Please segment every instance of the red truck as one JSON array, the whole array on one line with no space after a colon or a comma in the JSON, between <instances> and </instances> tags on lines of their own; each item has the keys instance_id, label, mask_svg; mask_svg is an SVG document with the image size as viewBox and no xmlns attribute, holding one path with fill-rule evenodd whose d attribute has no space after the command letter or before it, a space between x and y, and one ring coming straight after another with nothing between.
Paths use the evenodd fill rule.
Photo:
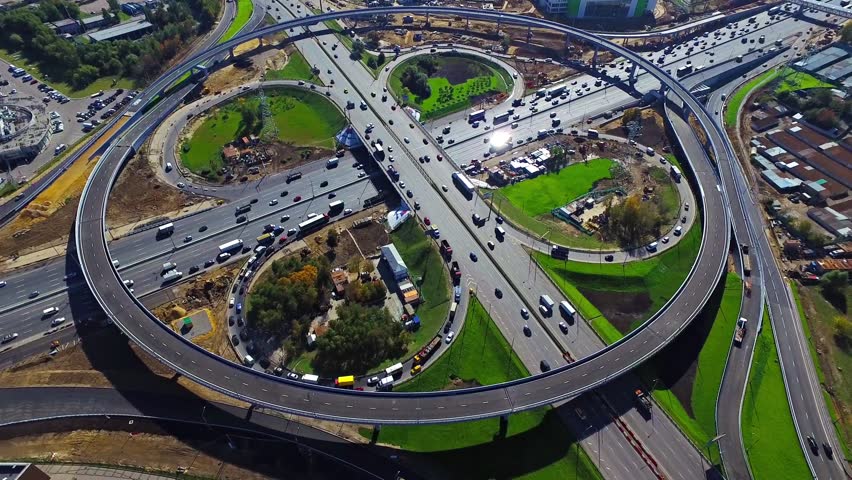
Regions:
<instances>
[{"instance_id":1,"label":"red truck","mask_svg":"<svg viewBox=\"0 0 852 480\"><path fill-rule=\"evenodd\" d=\"M652 403L647 393L640 389L636 389L634 393L634 398L637 404L645 410L650 412L652 408Z\"/></svg>"},{"instance_id":2,"label":"red truck","mask_svg":"<svg viewBox=\"0 0 852 480\"><path fill-rule=\"evenodd\" d=\"M457 261L453 261L451 264L451 268L450 270L454 285L459 285L461 280L461 273L460 268Z\"/></svg>"},{"instance_id":3,"label":"red truck","mask_svg":"<svg viewBox=\"0 0 852 480\"><path fill-rule=\"evenodd\" d=\"M413 360L415 365L420 365L425 364L435 351L440 347L442 338L440 335L436 335L423 349L415 355Z\"/></svg>"},{"instance_id":4,"label":"red truck","mask_svg":"<svg viewBox=\"0 0 852 480\"><path fill-rule=\"evenodd\" d=\"M452 258L453 249L452 248L447 240L441 240L440 245L440 251L442 256L448 261Z\"/></svg>"}]
</instances>

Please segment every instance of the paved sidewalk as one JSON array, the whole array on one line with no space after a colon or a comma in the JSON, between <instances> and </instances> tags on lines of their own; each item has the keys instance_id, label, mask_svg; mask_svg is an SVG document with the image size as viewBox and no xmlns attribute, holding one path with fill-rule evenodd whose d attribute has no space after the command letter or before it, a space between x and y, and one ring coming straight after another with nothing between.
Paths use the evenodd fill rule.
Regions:
<instances>
[{"instance_id":1,"label":"paved sidewalk","mask_svg":"<svg viewBox=\"0 0 852 480\"><path fill-rule=\"evenodd\" d=\"M145 473L136 471L126 470L114 467L101 467L81 465L66 465L50 464L48 465L38 464L37 467L49 475L52 480L96 480L119 479L144 480L173 480L174 476L165 476Z\"/></svg>"}]
</instances>

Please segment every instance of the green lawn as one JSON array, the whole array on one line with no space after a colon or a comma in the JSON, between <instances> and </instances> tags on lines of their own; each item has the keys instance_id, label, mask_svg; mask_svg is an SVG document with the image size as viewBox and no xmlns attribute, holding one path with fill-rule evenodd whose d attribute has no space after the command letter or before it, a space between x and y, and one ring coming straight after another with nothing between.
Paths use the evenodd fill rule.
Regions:
<instances>
[{"instance_id":1,"label":"green lawn","mask_svg":"<svg viewBox=\"0 0 852 480\"><path fill-rule=\"evenodd\" d=\"M3 182L2 186L0 186L0 198L7 196L13 193L18 189L19 185L13 183L7 180L8 181Z\"/></svg>"},{"instance_id":2,"label":"green lawn","mask_svg":"<svg viewBox=\"0 0 852 480\"><path fill-rule=\"evenodd\" d=\"M554 208L562 206L579 196L589 192L599 180L611 178L610 170L616 163L609 159L596 159L586 162L574 163L556 173L548 173L533 179L523 181L501 189L504 196L524 213L533 217L550 213Z\"/></svg>"},{"instance_id":3,"label":"green lawn","mask_svg":"<svg viewBox=\"0 0 852 480\"><path fill-rule=\"evenodd\" d=\"M406 103L419 110L423 121L442 117L447 115L471 107L470 99L485 94L511 91L512 81L508 74L496 64L475 57L463 55L432 55L438 62L440 72L441 68L449 62L468 63L472 73L475 68L480 74L466 79L465 81L454 85L445 77L433 76L429 78L428 82L431 88L431 96L424 98L419 98L402 85L401 76L408 66L414 65L420 57L407 60L396 67L389 78L389 88L396 98L402 103Z\"/></svg>"},{"instance_id":4,"label":"green lawn","mask_svg":"<svg viewBox=\"0 0 852 480\"><path fill-rule=\"evenodd\" d=\"M105 90L115 88L134 89L136 85L132 80L120 77L103 77L98 79L83 89L77 90L66 83L53 81L46 77L40 70L36 64L26 61L20 54L3 49L0 49L0 58L20 68L24 68L28 73L41 82L46 82L53 88L65 95L72 98L79 98L86 97L101 90Z\"/></svg>"},{"instance_id":5,"label":"green lawn","mask_svg":"<svg viewBox=\"0 0 852 480\"><path fill-rule=\"evenodd\" d=\"M779 70L773 69L758 76L741 86L728 100L725 113L725 125L728 127L735 127L739 110L742 104L754 90L765 85L774 79L780 74Z\"/></svg>"},{"instance_id":6,"label":"green lawn","mask_svg":"<svg viewBox=\"0 0 852 480\"><path fill-rule=\"evenodd\" d=\"M336 106L319 94L305 91L301 89L284 87L265 90L273 120L276 124L279 132L279 140L299 146L311 146L333 149L335 144L335 136L346 124L346 120ZM182 146L182 164L191 171L202 176L214 177L223 164L221 148L241 136L253 132L247 132L238 105L246 104L258 111L259 97L249 95L235 99L212 111L188 141Z\"/></svg>"},{"instance_id":7,"label":"green lawn","mask_svg":"<svg viewBox=\"0 0 852 480\"><path fill-rule=\"evenodd\" d=\"M547 222L563 222L550 215L551 210L591 190L597 181L611 177L610 168L615 163L607 159L595 159L584 163L575 163L554 174L548 174L507 187L502 188L492 195L492 204L500 213L512 223L538 236L546 235L551 242L565 246L589 249L616 248L614 244L603 242L596 236L584 234L578 231L578 235L568 235Z\"/></svg>"},{"instance_id":8,"label":"green lawn","mask_svg":"<svg viewBox=\"0 0 852 480\"><path fill-rule=\"evenodd\" d=\"M834 340L833 320L843 314L822 297L819 286L803 286L791 281L791 289L795 298L813 362L815 366L828 409L834 421L846 458L852 458L852 427L847 416L840 416L838 410L847 411L852 403L852 381L846 372L852 371L852 351L841 348ZM820 355L818 355L812 329L820 340ZM847 305L852 305L852 289L847 289ZM832 394L827 393L826 388L830 388ZM809 306L806 310L805 303Z\"/></svg>"},{"instance_id":9,"label":"green lawn","mask_svg":"<svg viewBox=\"0 0 852 480\"><path fill-rule=\"evenodd\" d=\"M248 22L252 15L254 6L252 0L237 0L237 11L234 19L219 42L220 43L226 42L236 36L240 31ZM223 21L227 21L224 18Z\"/></svg>"},{"instance_id":10,"label":"green lawn","mask_svg":"<svg viewBox=\"0 0 852 480\"><path fill-rule=\"evenodd\" d=\"M835 85L824 82L809 74L791 69L786 71L775 90L775 94L787 91L794 91L817 88L835 88Z\"/></svg>"},{"instance_id":11,"label":"green lawn","mask_svg":"<svg viewBox=\"0 0 852 480\"><path fill-rule=\"evenodd\" d=\"M503 478L546 479L596 479L601 477L583 450L579 448L554 411L547 409L539 409L510 416L506 438L494 438L499 431L499 419L493 419L451 424L419 426L384 426L378 436L378 442L398 446L410 455L418 455L451 473L452 478L469 479ZM527 376L528 372L477 299L472 297L468 310L464 328L442 357L417 377L397 388L396 391L432 391L446 388L452 379L459 378L472 383L491 384ZM372 431L364 429L361 434L369 437Z\"/></svg>"},{"instance_id":12,"label":"green lawn","mask_svg":"<svg viewBox=\"0 0 852 480\"><path fill-rule=\"evenodd\" d=\"M289 58L285 66L281 69L268 71L265 76L266 80L301 80L310 81L322 85L321 81L317 76L313 74L312 69L300 51L294 48L289 54Z\"/></svg>"},{"instance_id":13,"label":"green lawn","mask_svg":"<svg viewBox=\"0 0 852 480\"><path fill-rule=\"evenodd\" d=\"M554 259L547 254L534 253L538 262L583 316L607 343L612 343L622 338L623 334L611 324L600 310L606 310L609 305L595 305L579 291L578 287L587 291L605 293L609 299L615 293L642 297L649 305L630 326L630 331L663 306L672 296L682 283L694 263L701 241L702 225L698 222L684 234L677 247L642 261L635 261L622 264L573 262Z\"/></svg>"},{"instance_id":14,"label":"green lawn","mask_svg":"<svg viewBox=\"0 0 852 480\"><path fill-rule=\"evenodd\" d=\"M811 478L810 473L796 433L788 403L768 312L764 316L763 328L757 341L749 382L744 400L741 423L744 443L752 471L756 479L801 478Z\"/></svg>"}]
</instances>

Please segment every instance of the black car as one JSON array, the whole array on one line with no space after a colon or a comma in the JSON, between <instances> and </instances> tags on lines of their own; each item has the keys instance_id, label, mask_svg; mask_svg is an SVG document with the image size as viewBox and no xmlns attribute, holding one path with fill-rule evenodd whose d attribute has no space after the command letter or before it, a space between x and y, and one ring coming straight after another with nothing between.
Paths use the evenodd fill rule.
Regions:
<instances>
[{"instance_id":1,"label":"black car","mask_svg":"<svg viewBox=\"0 0 852 480\"><path fill-rule=\"evenodd\" d=\"M215 261L213 260L207 260L206 262L205 260L204 267L206 268L211 266L214 265Z\"/></svg>"},{"instance_id":2,"label":"black car","mask_svg":"<svg viewBox=\"0 0 852 480\"><path fill-rule=\"evenodd\" d=\"M254 204L258 202L258 199L256 198L254 198L250 200L250 204Z\"/></svg>"},{"instance_id":3,"label":"black car","mask_svg":"<svg viewBox=\"0 0 852 480\"><path fill-rule=\"evenodd\" d=\"M228 322L229 326L233 326L235 322L235 318L232 314L230 317L229 315Z\"/></svg>"},{"instance_id":4,"label":"black car","mask_svg":"<svg viewBox=\"0 0 852 480\"><path fill-rule=\"evenodd\" d=\"M199 232L203 232L207 230L209 228L205 225L202 225L198 230Z\"/></svg>"},{"instance_id":5,"label":"black car","mask_svg":"<svg viewBox=\"0 0 852 480\"><path fill-rule=\"evenodd\" d=\"M497 288L495 290L495 294L497 297L498 298L502 298L503 294L501 289Z\"/></svg>"},{"instance_id":6,"label":"black car","mask_svg":"<svg viewBox=\"0 0 852 480\"><path fill-rule=\"evenodd\" d=\"M244 341L247 341L248 339L248 335L246 330L244 329L242 330L241 330L239 334L239 338Z\"/></svg>"},{"instance_id":7,"label":"black car","mask_svg":"<svg viewBox=\"0 0 852 480\"><path fill-rule=\"evenodd\" d=\"M822 445L826 455L830 460L833 459L833 450L831 446L829 444L824 442Z\"/></svg>"},{"instance_id":8,"label":"black car","mask_svg":"<svg viewBox=\"0 0 852 480\"><path fill-rule=\"evenodd\" d=\"M449 322L447 322L444 327L443 332L445 334L449 333L450 330L452 326L453 325Z\"/></svg>"},{"instance_id":9,"label":"black car","mask_svg":"<svg viewBox=\"0 0 852 480\"><path fill-rule=\"evenodd\" d=\"M285 190L286 191L282 191L280 195L282 197L286 197L289 193L289 192Z\"/></svg>"},{"instance_id":10,"label":"black car","mask_svg":"<svg viewBox=\"0 0 852 480\"><path fill-rule=\"evenodd\" d=\"M328 181L323 181L320 183L320 187L324 187L328 186Z\"/></svg>"},{"instance_id":11,"label":"black car","mask_svg":"<svg viewBox=\"0 0 852 480\"><path fill-rule=\"evenodd\" d=\"M608 255L607 255L603 258L608 262L612 262L614 260L614 256L610 254Z\"/></svg>"},{"instance_id":12,"label":"black car","mask_svg":"<svg viewBox=\"0 0 852 480\"><path fill-rule=\"evenodd\" d=\"M240 344L240 340L238 336L235 334L236 335L232 335L231 339L232 343L234 346L238 346Z\"/></svg>"},{"instance_id":13,"label":"black car","mask_svg":"<svg viewBox=\"0 0 852 480\"><path fill-rule=\"evenodd\" d=\"M245 288L243 287L241 287L239 291L239 295L243 296L245 292Z\"/></svg>"},{"instance_id":14,"label":"black car","mask_svg":"<svg viewBox=\"0 0 852 480\"><path fill-rule=\"evenodd\" d=\"M471 252L470 255L471 260L475 262L478 260L478 259L477 255L473 252Z\"/></svg>"},{"instance_id":15,"label":"black car","mask_svg":"<svg viewBox=\"0 0 852 480\"><path fill-rule=\"evenodd\" d=\"M244 215L242 215L238 217L237 216L236 223L242 223L246 221L246 217Z\"/></svg>"},{"instance_id":16,"label":"black car","mask_svg":"<svg viewBox=\"0 0 852 480\"><path fill-rule=\"evenodd\" d=\"M540 363L540 370L543 372L547 372L551 370L551 366L549 364L546 360L542 360Z\"/></svg>"},{"instance_id":17,"label":"black car","mask_svg":"<svg viewBox=\"0 0 852 480\"><path fill-rule=\"evenodd\" d=\"M814 455L818 455L819 453L819 448L815 440L812 436L807 436L807 441L810 448Z\"/></svg>"},{"instance_id":18,"label":"black car","mask_svg":"<svg viewBox=\"0 0 852 480\"><path fill-rule=\"evenodd\" d=\"M333 192L328 194L328 198L334 198L336 197L336 193Z\"/></svg>"},{"instance_id":19,"label":"black car","mask_svg":"<svg viewBox=\"0 0 852 480\"><path fill-rule=\"evenodd\" d=\"M525 324L523 328L523 332L525 336L530 337L532 334L531 330L529 326Z\"/></svg>"},{"instance_id":20,"label":"black car","mask_svg":"<svg viewBox=\"0 0 852 480\"><path fill-rule=\"evenodd\" d=\"M197 272L200 268L199 265L194 265L190 267L189 272L189 273L193 273Z\"/></svg>"},{"instance_id":21,"label":"black car","mask_svg":"<svg viewBox=\"0 0 852 480\"><path fill-rule=\"evenodd\" d=\"M244 325L244 321L242 317L241 316L237 316L237 323L239 327L245 326Z\"/></svg>"}]
</instances>

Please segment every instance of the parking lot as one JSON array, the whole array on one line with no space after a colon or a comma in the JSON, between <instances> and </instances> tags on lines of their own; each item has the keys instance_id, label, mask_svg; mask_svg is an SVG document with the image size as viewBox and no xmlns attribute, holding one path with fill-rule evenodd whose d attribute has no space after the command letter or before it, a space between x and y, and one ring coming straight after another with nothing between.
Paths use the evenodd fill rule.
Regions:
<instances>
[{"instance_id":1,"label":"parking lot","mask_svg":"<svg viewBox=\"0 0 852 480\"><path fill-rule=\"evenodd\" d=\"M85 135L82 128L82 122L77 122L76 112L85 112L93 99L89 98L79 99L69 99L64 103L58 102L59 94L54 94L52 99L45 90L50 86L42 86L42 82L23 81L21 77L14 77L10 71L10 63L0 59L0 81L8 81L7 85L0 86L0 103L9 98L17 99L30 97L33 103L37 103L46 106L47 113L56 112L59 116L55 119L62 122L64 128L61 132L53 130L48 146L29 163L23 163L13 168L11 172L6 172L5 177L19 182L31 179L39 168L48 163L54 156L56 147L62 144L71 146ZM102 98L107 98L115 91L106 91ZM92 118L100 120L100 113ZM117 101L124 97L119 96ZM49 99L46 103L45 98Z\"/></svg>"}]
</instances>

